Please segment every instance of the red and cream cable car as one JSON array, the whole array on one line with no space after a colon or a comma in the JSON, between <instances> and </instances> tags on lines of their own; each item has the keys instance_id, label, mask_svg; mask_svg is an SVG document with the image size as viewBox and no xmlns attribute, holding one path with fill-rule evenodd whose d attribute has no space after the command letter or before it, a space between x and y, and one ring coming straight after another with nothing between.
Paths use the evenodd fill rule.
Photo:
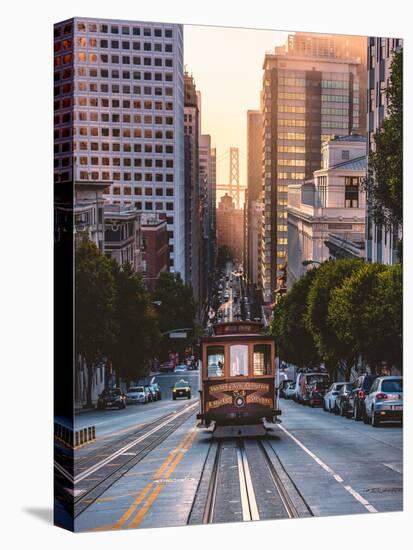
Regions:
<instances>
[{"instance_id":1,"label":"red and cream cable car","mask_svg":"<svg viewBox=\"0 0 413 550\"><path fill-rule=\"evenodd\" d=\"M214 436L240 436L265 434L264 421L275 423L281 412L278 408L278 400L275 382L275 342L273 336L261 334L262 324L255 322L238 321L217 324L213 326L214 335L201 338L200 401L201 411L197 416L207 428L213 422L215 423Z\"/></svg>"}]
</instances>

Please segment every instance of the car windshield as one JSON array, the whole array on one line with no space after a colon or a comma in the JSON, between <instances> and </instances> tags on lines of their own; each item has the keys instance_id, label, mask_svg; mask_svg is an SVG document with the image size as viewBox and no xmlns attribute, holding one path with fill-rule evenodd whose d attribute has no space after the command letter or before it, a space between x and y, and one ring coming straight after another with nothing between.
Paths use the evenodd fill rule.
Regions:
<instances>
[{"instance_id":1,"label":"car windshield","mask_svg":"<svg viewBox=\"0 0 413 550\"><path fill-rule=\"evenodd\" d=\"M144 388L142 387L131 387L130 389L129 387L129 392L132 393L140 393L144 391Z\"/></svg>"},{"instance_id":2,"label":"car windshield","mask_svg":"<svg viewBox=\"0 0 413 550\"><path fill-rule=\"evenodd\" d=\"M181 388L188 387L188 383L184 381L179 381L181 382L177 382L175 385L176 388Z\"/></svg>"},{"instance_id":3,"label":"car windshield","mask_svg":"<svg viewBox=\"0 0 413 550\"><path fill-rule=\"evenodd\" d=\"M381 389L384 392L403 392L403 380L400 380L397 379L393 380L386 380L382 382Z\"/></svg>"},{"instance_id":4,"label":"car windshield","mask_svg":"<svg viewBox=\"0 0 413 550\"><path fill-rule=\"evenodd\" d=\"M103 396L110 396L117 395L121 395L121 390L118 388L114 389L112 389L104 390L102 393Z\"/></svg>"}]
</instances>

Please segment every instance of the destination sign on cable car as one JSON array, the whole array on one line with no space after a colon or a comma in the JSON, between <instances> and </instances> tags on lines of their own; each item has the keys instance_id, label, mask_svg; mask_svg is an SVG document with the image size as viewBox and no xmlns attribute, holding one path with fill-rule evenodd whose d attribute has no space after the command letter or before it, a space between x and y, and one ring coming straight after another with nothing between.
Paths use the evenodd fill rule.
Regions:
<instances>
[{"instance_id":1,"label":"destination sign on cable car","mask_svg":"<svg viewBox=\"0 0 413 550\"><path fill-rule=\"evenodd\" d=\"M214 332L216 336L220 336L234 334L259 334L261 330L262 325L258 322L242 322L238 321L233 323L221 323L214 325Z\"/></svg>"}]
</instances>

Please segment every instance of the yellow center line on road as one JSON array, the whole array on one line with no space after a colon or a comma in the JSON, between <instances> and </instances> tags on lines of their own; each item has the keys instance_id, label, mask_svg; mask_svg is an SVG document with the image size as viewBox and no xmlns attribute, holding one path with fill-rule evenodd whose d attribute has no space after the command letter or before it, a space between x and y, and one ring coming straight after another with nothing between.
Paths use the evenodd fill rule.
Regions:
<instances>
[{"instance_id":1,"label":"yellow center line on road","mask_svg":"<svg viewBox=\"0 0 413 550\"><path fill-rule=\"evenodd\" d=\"M173 472L179 463L182 459L186 450L191 446L197 434L196 427L194 427L190 433L190 437L177 455L175 459L169 467L164 475L164 479L160 481L153 490L149 496L145 503L128 526L128 528L137 528L144 518L146 514L153 504L157 498L162 489L165 485L165 480L167 480ZM155 474L155 478L157 477Z\"/></svg>"},{"instance_id":2,"label":"yellow center line on road","mask_svg":"<svg viewBox=\"0 0 413 550\"><path fill-rule=\"evenodd\" d=\"M153 485L153 481L150 481L138 494L136 498L129 507L123 514L119 520L112 526L105 525L94 530L118 529L122 528L129 519L136 509L142 502ZM189 431L177 447L171 452L169 456L154 474L154 480L161 475L174 459L176 455L185 445L192 435L192 431Z\"/></svg>"}]
</instances>

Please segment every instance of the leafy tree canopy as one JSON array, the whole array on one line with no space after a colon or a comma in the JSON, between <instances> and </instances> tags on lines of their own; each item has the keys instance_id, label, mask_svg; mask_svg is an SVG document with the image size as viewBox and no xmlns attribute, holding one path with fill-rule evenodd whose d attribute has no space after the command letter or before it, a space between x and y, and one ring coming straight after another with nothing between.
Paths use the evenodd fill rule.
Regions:
<instances>
[{"instance_id":1,"label":"leafy tree canopy","mask_svg":"<svg viewBox=\"0 0 413 550\"><path fill-rule=\"evenodd\" d=\"M153 357L159 338L158 319L149 294L145 287L140 275L135 272L129 262L120 267L115 261L112 266L115 281L117 286L117 296L115 314L115 320L117 328L117 339L110 348L109 354L118 375L128 381L135 380L146 375L149 370L149 360Z\"/></svg>"},{"instance_id":2,"label":"leafy tree canopy","mask_svg":"<svg viewBox=\"0 0 413 550\"><path fill-rule=\"evenodd\" d=\"M196 309L191 285L184 283L179 273L173 273L163 272L160 276L157 288L155 292L152 296L152 300L159 303L157 310L159 314L159 327L161 333L181 328L192 328L189 340L173 340L166 334L161 341L161 354L166 358L168 351L177 351L182 354L184 349L194 338L198 333L195 323Z\"/></svg>"},{"instance_id":3,"label":"leafy tree canopy","mask_svg":"<svg viewBox=\"0 0 413 550\"><path fill-rule=\"evenodd\" d=\"M303 277L296 282L292 288L280 301L275 307L273 321L271 327L271 333L276 337L277 353L284 360L300 367L307 366L317 366L321 361L312 336L305 322L305 316L307 305L307 299L309 291L316 275L317 269L310 269Z\"/></svg>"},{"instance_id":4,"label":"leafy tree canopy","mask_svg":"<svg viewBox=\"0 0 413 550\"><path fill-rule=\"evenodd\" d=\"M369 152L369 167L365 185L368 197L369 207L375 222L389 229L401 227L403 222L402 196L403 186L403 49L394 53L391 68L391 72L389 86L386 92L388 101L388 116L374 136L374 150Z\"/></svg>"},{"instance_id":5,"label":"leafy tree canopy","mask_svg":"<svg viewBox=\"0 0 413 550\"><path fill-rule=\"evenodd\" d=\"M344 280L363 265L363 261L356 259L340 259L340 260L324 262L316 271L316 275L309 291L307 302L307 310L305 316L306 325L314 340L315 346L323 360L334 370L339 362L348 362L354 359L350 350L345 345L343 348L341 341L337 337L334 330L328 322L328 309L332 293L335 288L341 286Z\"/></svg>"},{"instance_id":6,"label":"leafy tree canopy","mask_svg":"<svg viewBox=\"0 0 413 550\"><path fill-rule=\"evenodd\" d=\"M91 406L92 400L92 381L97 361L106 355L108 346L115 338L116 327L114 321L114 314L117 295L116 283L113 274L111 261L102 254L93 242L85 239L78 243L75 250L75 344L76 352L84 357L88 371L87 400L87 406Z\"/></svg>"}]
</instances>

